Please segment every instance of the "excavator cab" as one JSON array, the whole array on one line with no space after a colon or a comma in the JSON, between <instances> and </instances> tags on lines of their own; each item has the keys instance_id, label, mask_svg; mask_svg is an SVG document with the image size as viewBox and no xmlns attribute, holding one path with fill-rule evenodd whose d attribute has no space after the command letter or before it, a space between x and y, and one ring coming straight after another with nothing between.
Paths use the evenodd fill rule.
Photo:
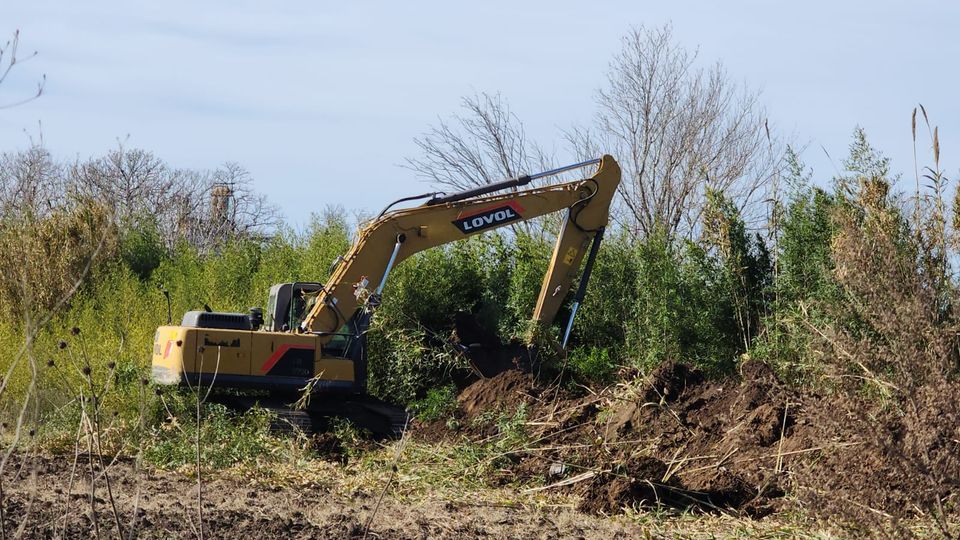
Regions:
<instances>
[{"instance_id":1,"label":"excavator cab","mask_svg":"<svg viewBox=\"0 0 960 540\"><path fill-rule=\"evenodd\" d=\"M323 284L316 282L293 282L273 285L270 289L267 310L264 323L264 330L271 332L289 332L300 324L306 315L313 307L319 294L323 289ZM361 316L364 314L359 314L330 336L330 340L323 346L323 355L331 357L352 358L360 354L358 345L363 341L363 332L358 328L358 324L370 322ZM365 324L363 330L367 329Z\"/></svg>"},{"instance_id":2,"label":"excavator cab","mask_svg":"<svg viewBox=\"0 0 960 540\"><path fill-rule=\"evenodd\" d=\"M273 332L287 332L292 328L296 328L315 301L318 294L323 288L323 284L316 282L293 282L273 285L270 289L266 317L264 322L265 330Z\"/></svg>"}]
</instances>

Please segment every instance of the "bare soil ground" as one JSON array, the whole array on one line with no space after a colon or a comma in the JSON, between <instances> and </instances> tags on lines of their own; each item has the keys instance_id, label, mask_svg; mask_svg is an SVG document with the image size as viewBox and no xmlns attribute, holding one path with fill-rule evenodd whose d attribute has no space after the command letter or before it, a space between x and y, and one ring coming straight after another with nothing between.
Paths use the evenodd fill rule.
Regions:
<instances>
[{"instance_id":1,"label":"bare soil ground","mask_svg":"<svg viewBox=\"0 0 960 540\"><path fill-rule=\"evenodd\" d=\"M377 502L373 495L361 493L349 498L327 488L269 488L230 477L220 477L205 483L203 508L204 534L211 538L354 538L363 536L365 522ZM599 538L626 534L624 527L598 520L580 520L570 512L548 515L507 508L488 507L481 510L464 511L455 505L428 501L413 507L401 501L386 499L371 527L370 538L440 538L530 536L579 536ZM41 459L33 466L28 464L21 470L27 477L12 475L5 478L6 495L5 526L8 533L22 527L27 538L50 538L63 535L69 538L87 538L93 532L89 491L83 472L69 499L66 495L70 474L70 461L65 459ZM132 529L142 539L197 536L197 485L194 479L174 472L156 472L137 474L130 463L121 463L110 469L114 494L126 537ZM114 538L116 529L106 490L101 488L95 495L100 535Z\"/></svg>"},{"instance_id":2,"label":"bare soil ground","mask_svg":"<svg viewBox=\"0 0 960 540\"><path fill-rule=\"evenodd\" d=\"M663 535L686 537L823 537L819 530L861 536L948 532L955 515L956 477L960 472L960 425L952 403L956 392L920 396L923 414L896 414L893 409L867 414L869 404L831 396L803 394L782 384L766 365L747 361L737 375L715 381L684 365L667 363L634 384L597 391L567 392L516 369L474 382L459 393L456 421L415 424L396 469L391 457L400 441L347 456L329 436L316 439L319 451L329 442L328 458L283 465L283 471L251 469L213 473L203 483L203 533L209 538L363 538L440 538L628 538ZM21 456L2 473L4 532L28 538L117 537L110 497L101 478L91 503L89 477L100 469L81 456L75 470L72 457ZM137 470L131 461L121 461L108 468L123 537L159 538L200 536L197 483L189 472ZM520 425L521 436L509 439L504 418ZM491 441L509 441L490 450Z\"/></svg>"},{"instance_id":3,"label":"bare soil ground","mask_svg":"<svg viewBox=\"0 0 960 540\"><path fill-rule=\"evenodd\" d=\"M347 493L331 485L270 486L232 474L218 474L203 484L203 532L205 538L306 538L329 539L363 538L367 521L378 507L366 538L397 539L448 538L547 538L622 539L664 534L705 537L770 535L785 536L806 535L775 522L753 523L730 519L702 521L695 516L667 519L612 519L585 515L571 508L539 506L478 498L470 502L432 498L416 500L387 496L377 508L378 493L363 491ZM106 490L101 487L95 493L96 519L92 518L87 471L80 471L68 498L72 459L29 458L4 475L4 523L6 538L115 538L117 530ZM114 499L120 515L124 538L164 538L199 537L196 480L182 473L165 471L137 472L128 460L109 468Z\"/></svg>"}]
</instances>

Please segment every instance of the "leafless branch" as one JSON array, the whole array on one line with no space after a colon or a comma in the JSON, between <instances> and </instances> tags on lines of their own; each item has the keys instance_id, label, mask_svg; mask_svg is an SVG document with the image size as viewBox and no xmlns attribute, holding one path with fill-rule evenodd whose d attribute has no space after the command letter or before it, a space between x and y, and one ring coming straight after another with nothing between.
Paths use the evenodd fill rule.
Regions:
<instances>
[{"instance_id":1,"label":"leafless branch","mask_svg":"<svg viewBox=\"0 0 960 540\"><path fill-rule=\"evenodd\" d=\"M462 98L462 114L455 115L449 120L442 120L414 141L420 150L420 157L408 158L405 166L436 187L458 191L465 190L529 173L552 168L553 157L527 138L523 125L500 94L481 94ZM542 230L544 224L526 222L520 226L529 232Z\"/></svg>"},{"instance_id":2,"label":"leafless branch","mask_svg":"<svg viewBox=\"0 0 960 540\"><path fill-rule=\"evenodd\" d=\"M18 54L20 33L17 29L13 34L12 38L5 42L0 48L0 84L1 86L13 70L15 66L20 65L29 60L37 56L38 52L35 51L24 57L19 57ZM5 103L0 103L0 109L4 109L18 106L38 98L41 96L44 90L46 81L46 75L42 74L40 82L37 82L37 91L28 97Z\"/></svg>"}]
</instances>

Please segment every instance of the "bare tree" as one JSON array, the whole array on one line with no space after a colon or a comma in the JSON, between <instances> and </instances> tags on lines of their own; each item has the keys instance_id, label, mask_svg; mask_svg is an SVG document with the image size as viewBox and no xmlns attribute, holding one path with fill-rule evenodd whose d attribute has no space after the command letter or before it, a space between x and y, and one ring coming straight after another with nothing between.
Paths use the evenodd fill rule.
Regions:
<instances>
[{"instance_id":1,"label":"bare tree","mask_svg":"<svg viewBox=\"0 0 960 540\"><path fill-rule=\"evenodd\" d=\"M46 216L51 210L62 206L64 202L63 166L55 162L47 150L39 146L32 146L24 151L0 154L0 216L7 217L15 216L19 219L25 213L30 213L37 217Z\"/></svg>"},{"instance_id":2,"label":"bare tree","mask_svg":"<svg viewBox=\"0 0 960 540\"><path fill-rule=\"evenodd\" d=\"M551 161L541 149L527 139L522 122L511 110L500 94L481 94L463 98L462 103L463 114L453 116L452 120L440 122L414 141L421 151L421 157L407 159L407 167L434 185L455 190L465 190L535 171Z\"/></svg>"},{"instance_id":3,"label":"bare tree","mask_svg":"<svg viewBox=\"0 0 960 540\"><path fill-rule=\"evenodd\" d=\"M422 153L420 157L407 159L407 167L438 188L459 191L478 187L498 181L552 168L553 159L539 146L528 139L521 121L510 109L504 98L499 94L482 93L474 96L464 97L462 101L462 113L429 128L428 132L413 140ZM556 215L544 217L511 225L513 230L542 236L546 231L557 229L559 222ZM533 181L533 185L542 184L545 180Z\"/></svg>"},{"instance_id":4,"label":"bare tree","mask_svg":"<svg viewBox=\"0 0 960 540\"><path fill-rule=\"evenodd\" d=\"M205 254L218 248L231 238L263 238L271 234L281 220L278 209L268 203L266 197L255 190L250 174L237 163L227 163L212 171L198 171L172 168L151 153L137 149L127 149L121 146L103 156L67 165L54 160L46 149L38 145L21 152L0 154L0 218L21 219L24 214L41 219L55 211L72 209L83 201L90 201L110 210L111 221L122 231L156 229L169 249L182 239Z\"/></svg>"},{"instance_id":5,"label":"bare tree","mask_svg":"<svg viewBox=\"0 0 960 540\"><path fill-rule=\"evenodd\" d=\"M757 94L732 82L720 63L702 69L696 66L697 54L689 52L674 42L670 25L654 29L636 28L623 37L622 48L610 64L606 86L596 95L599 108L593 128L574 128L566 137L582 155L594 156L600 151L617 156L625 173L621 187L624 225L640 237L661 229L671 236L688 236L694 231L702 213L707 188L723 192L743 210L748 203L760 197L779 163L779 145L772 141L766 129L765 112L758 102ZM761 216L746 215L748 220Z\"/></svg>"},{"instance_id":6,"label":"bare tree","mask_svg":"<svg viewBox=\"0 0 960 540\"><path fill-rule=\"evenodd\" d=\"M139 226L138 220L153 216L161 216L170 210L170 199L187 187L183 174L172 170L161 160L151 153L140 149L126 149L121 143L117 148L98 158L76 163L70 169L70 183L79 194L102 201L114 209L118 221L123 227Z\"/></svg>"},{"instance_id":7,"label":"bare tree","mask_svg":"<svg viewBox=\"0 0 960 540\"><path fill-rule=\"evenodd\" d=\"M257 237L268 234L280 220L278 209L268 203L265 196L256 192L250 174L237 163L227 163L213 171L198 171L172 168L151 153L138 149L126 149L122 145L105 156L72 165L70 183L77 192L105 203L115 210L118 222L124 227L156 226L170 247L181 238L204 252L216 249L227 239L240 236Z\"/></svg>"},{"instance_id":8,"label":"bare tree","mask_svg":"<svg viewBox=\"0 0 960 540\"><path fill-rule=\"evenodd\" d=\"M183 238L202 251L209 251L218 247L230 238L245 237L259 238L265 236L281 222L278 209L268 203L266 197L254 190L252 176L238 163L227 162L215 171L181 171L187 187L173 198L171 211L165 214L163 228L173 238Z\"/></svg>"}]
</instances>

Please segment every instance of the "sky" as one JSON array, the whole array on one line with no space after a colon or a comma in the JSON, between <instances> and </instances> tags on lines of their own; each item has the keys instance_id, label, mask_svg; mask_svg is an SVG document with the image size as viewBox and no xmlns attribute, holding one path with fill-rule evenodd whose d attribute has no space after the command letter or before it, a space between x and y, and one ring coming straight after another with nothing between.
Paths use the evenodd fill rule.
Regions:
<instances>
[{"instance_id":1,"label":"sky","mask_svg":"<svg viewBox=\"0 0 960 540\"><path fill-rule=\"evenodd\" d=\"M595 95L624 34L634 26L671 24L677 42L698 51L702 63L722 62L732 79L758 91L772 127L803 150L802 157L822 183L838 172L856 126L863 126L871 142L892 159L894 172L903 172L904 190L915 180L910 122L911 110L920 102L939 128L942 164L951 180L959 177L957 151L960 110L956 103L960 41L952 37L960 19L960 4L943 1L676 1L570 2L566 1L402 2L88 1L0 0L0 35L21 31L21 55L36 50L39 54L18 66L0 87L0 105L28 96L44 73L48 81L40 99L0 111L0 151L17 151L40 137L53 154L64 159L83 159L103 154L120 144L147 149L177 168L212 169L225 162L238 162L253 174L256 189L266 194L292 224L304 224L311 214L331 204L359 210L376 210L398 197L425 191L428 187L402 164L418 152L412 140L440 120L458 112L462 96L499 92L522 121L529 137L554 152L560 164L577 158L563 143L563 130L591 123L596 110ZM929 161L929 141L923 138L917 148L922 164Z\"/></svg>"}]
</instances>

